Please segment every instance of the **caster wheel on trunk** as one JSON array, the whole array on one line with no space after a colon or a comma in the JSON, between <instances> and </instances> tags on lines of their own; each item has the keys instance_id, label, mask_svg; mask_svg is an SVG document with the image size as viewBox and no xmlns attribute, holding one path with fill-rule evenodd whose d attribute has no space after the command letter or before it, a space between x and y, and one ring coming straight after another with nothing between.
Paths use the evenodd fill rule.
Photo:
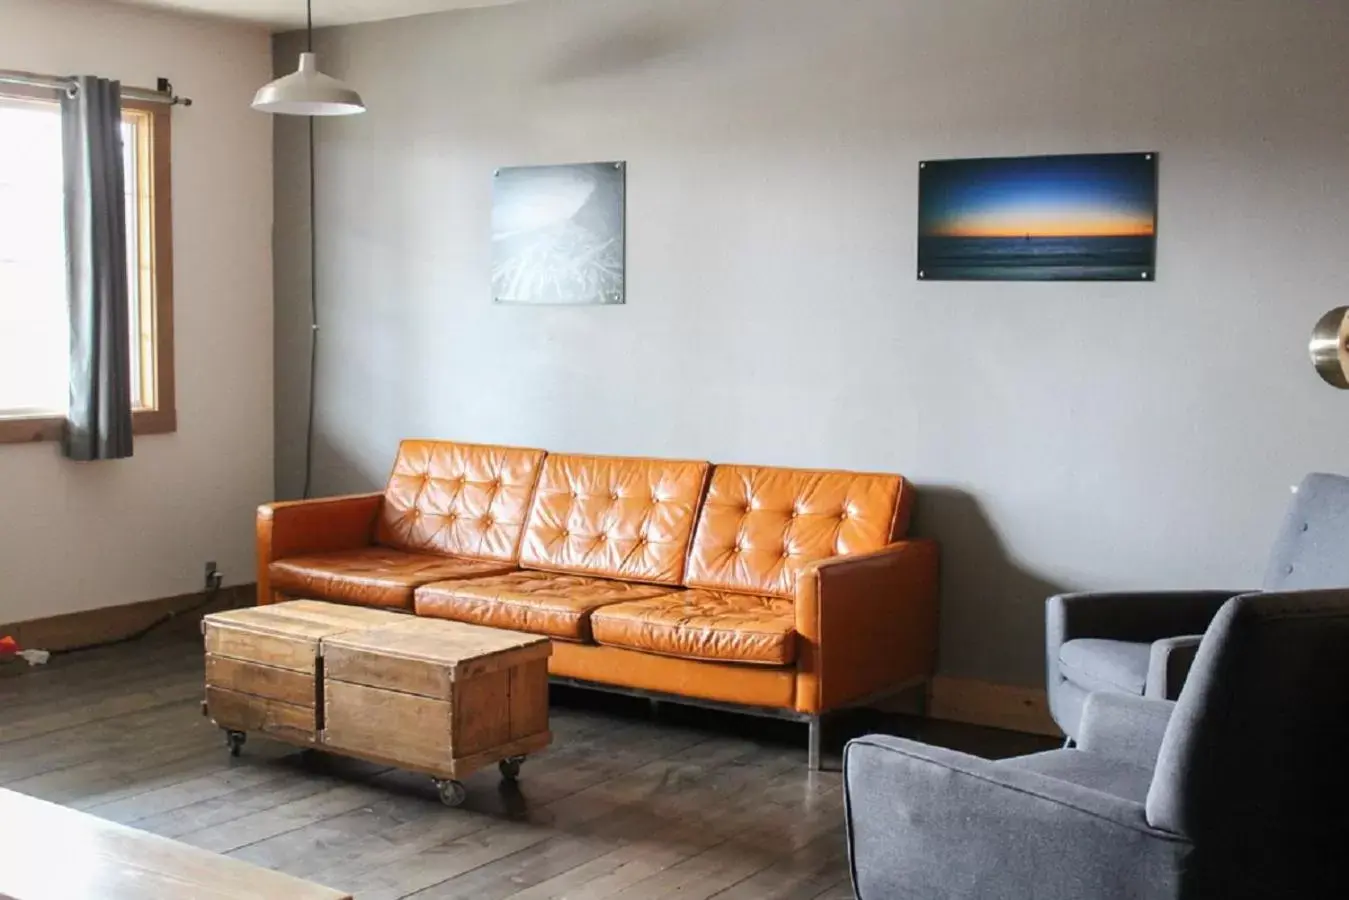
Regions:
<instances>
[{"instance_id":1,"label":"caster wheel on trunk","mask_svg":"<svg viewBox=\"0 0 1349 900\"><path fill-rule=\"evenodd\" d=\"M246 740L246 733L235 730L226 730L226 744L232 757L239 757Z\"/></svg>"},{"instance_id":2,"label":"caster wheel on trunk","mask_svg":"<svg viewBox=\"0 0 1349 900\"><path fill-rule=\"evenodd\" d=\"M456 808L462 805L467 795L466 789L461 782L454 780L446 780L436 779L434 783L438 791L441 802L447 807Z\"/></svg>"},{"instance_id":3,"label":"caster wheel on trunk","mask_svg":"<svg viewBox=\"0 0 1349 900\"><path fill-rule=\"evenodd\" d=\"M502 779L509 782L514 782L518 780L521 766L525 759L525 756L513 756L499 761L499 769Z\"/></svg>"}]
</instances>

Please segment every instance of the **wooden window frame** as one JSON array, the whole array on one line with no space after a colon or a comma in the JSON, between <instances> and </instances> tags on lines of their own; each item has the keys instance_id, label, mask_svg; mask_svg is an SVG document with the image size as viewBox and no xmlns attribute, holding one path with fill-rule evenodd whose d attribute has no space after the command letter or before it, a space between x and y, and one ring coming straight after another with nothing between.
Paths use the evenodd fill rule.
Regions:
<instances>
[{"instance_id":1,"label":"wooden window frame","mask_svg":"<svg viewBox=\"0 0 1349 900\"><path fill-rule=\"evenodd\" d=\"M122 99L123 117L140 120L135 130L138 142L136 202L141 254L139 301L139 354L141 394L132 413L134 435L168 434L177 431L174 352L171 171L171 120L169 104ZM48 415L6 415L0 411L0 444L59 441L64 433L65 417ZM32 93L20 90L11 95L18 99L55 99L51 92Z\"/></svg>"}]
</instances>

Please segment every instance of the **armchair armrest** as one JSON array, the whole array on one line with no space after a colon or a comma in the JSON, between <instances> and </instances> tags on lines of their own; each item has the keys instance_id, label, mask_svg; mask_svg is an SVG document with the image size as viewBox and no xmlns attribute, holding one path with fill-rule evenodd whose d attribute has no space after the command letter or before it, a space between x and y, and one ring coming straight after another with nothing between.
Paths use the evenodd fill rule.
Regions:
<instances>
[{"instance_id":1,"label":"armchair armrest","mask_svg":"<svg viewBox=\"0 0 1349 900\"><path fill-rule=\"evenodd\" d=\"M845 796L850 865L859 900L918 897L942 900L980 896L1033 897L1043 900L1078 900L1085 897L1110 899L1137 896L1138 885L1147 885L1151 896L1178 896L1181 864L1192 845L1181 837L1147 826L1143 805L1029 771L1015 769L953 751L891 737L869 736L848 743L844 761Z\"/></svg>"},{"instance_id":2,"label":"armchair armrest","mask_svg":"<svg viewBox=\"0 0 1349 900\"><path fill-rule=\"evenodd\" d=\"M260 506L257 511L256 528L259 605L274 602L270 583L270 565L274 560L315 553L330 552L367 546L372 542L376 519L382 504L382 492L297 501L277 502Z\"/></svg>"},{"instance_id":3,"label":"armchair armrest","mask_svg":"<svg viewBox=\"0 0 1349 900\"><path fill-rule=\"evenodd\" d=\"M826 559L807 565L798 572L794 623L799 637L796 709L800 712L815 714L931 675L936 663L939 553L937 544L926 539L896 542L874 552Z\"/></svg>"},{"instance_id":4,"label":"armchair armrest","mask_svg":"<svg viewBox=\"0 0 1349 900\"><path fill-rule=\"evenodd\" d=\"M1081 638L1100 638L1151 643L1158 639L1180 635L1202 634L1223 603L1245 591L1217 590L1196 591L1114 592L1090 592L1063 594L1048 599L1046 611L1047 641L1057 657L1057 647L1066 641Z\"/></svg>"},{"instance_id":5,"label":"armchair armrest","mask_svg":"<svg viewBox=\"0 0 1349 900\"><path fill-rule=\"evenodd\" d=\"M1081 750L1150 770L1155 768L1162 741L1175 706L1175 702L1102 692L1089 694L1086 700L1077 743Z\"/></svg>"},{"instance_id":6,"label":"armchair armrest","mask_svg":"<svg viewBox=\"0 0 1349 900\"><path fill-rule=\"evenodd\" d=\"M1174 701L1178 698L1202 640L1202 635L1185 635L1155 640L1151 646L1148 672L1146 678L1145 696L1152 699Z\"/></svg>"}]
</instances>

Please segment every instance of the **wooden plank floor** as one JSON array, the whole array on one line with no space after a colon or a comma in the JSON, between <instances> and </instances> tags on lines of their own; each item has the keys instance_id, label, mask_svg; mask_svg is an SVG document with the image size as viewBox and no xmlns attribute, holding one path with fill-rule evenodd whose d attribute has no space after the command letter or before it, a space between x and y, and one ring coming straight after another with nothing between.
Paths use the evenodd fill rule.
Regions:
<instances>
[{"instance_id":1,"label":"wooden plank floor","mask_svg":"<svg viewBox=\"0 0 1349 900\"><path fill-rule=\"evenodd\" d=\"M519 900L677 897L739 900L849 898L839 773L809 773L805 768L804 727L669 705L653 720L645 703L574 690L554 697L552 749L526 761L518 788L502 785L493 769L467 779L468 800L460 810L443 808L428 780L405 772L314 754L253 737L238 760L228 757L221 733L199 714L203 672L200 642L192 636L167 634L115 647L56 656L48 667L0 669L0 785L125 824L351 892L361 900L410 897ZM854 730L884 728L993 757L1044 748L1044 739L909 720L853 723Z\"/></svg>"}]
</instances>

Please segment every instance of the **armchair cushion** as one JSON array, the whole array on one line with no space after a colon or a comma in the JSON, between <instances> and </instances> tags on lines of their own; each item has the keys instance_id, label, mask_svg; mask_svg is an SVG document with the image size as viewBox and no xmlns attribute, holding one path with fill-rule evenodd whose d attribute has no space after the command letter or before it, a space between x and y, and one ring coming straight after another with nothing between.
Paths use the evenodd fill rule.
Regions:
<instances>
[{"instance_id":1,"label":"armchair cushion","mask_svg":"<svg viewBox=\"0 0 1349 900\"><path fill-rule=\"evenodd\" d=\"M592 614L592 629L597 643L695 659L786 666L794 662L797 653L793 601L778 598L709 590L692 590L608 606Z\"/></svg>"},{"instance_id":2,"label":"armchair cushion","mask_svg":"<svg viewBox=\"0 0 1349 900\"><path fill-rule=\"evenodd\" d=\"M1054 779L1075 784L1140 804L1145 803L1153 771L1124 761L1076 749L1062 749L1002 760L1001 765L1029 772L1036 772Z\"/></svg>"},{"instance_id":3,"label":"armchair cushion","mask_svg":"<svg viewBox=\"0 0 1349 900\"><path fill-rule=\"evenodd\" d=\"M295 597L319 599L412 611L414 590L420 585L452 578L468 578L508 571L513 567L510 563L407 552L390 548L372 546L332 553L290 557L272 562L268 568L272 590Z\"/></svg>"},{"instance_id":4,"label":"armchair cushion","mask_svg":"<svg viewBox=\"0 0 1349 900\"><path fill-rule=\"evenodd\" d=\"M591 639L591 614L605 605L673 593L673 588L541 571L518 571L486 578L430 584L417 590L415 602L417 614L463 621L486 626L546 635L562 640L587 641Z\"/></svg>"},{"instance_id":5,"label":"armchair cushion","mask_svg":"<svg viewBox=\"0 0 1349 900\"><path fill-rule=\"evenodd\" d=\"M1144 693L1151 651L1149 643L1093 638L1082 638L1068 641L1059 648L1059 666L1064 677L1090 691L1117 691L1137 695Z\"/></svg>"}]
</instances>

